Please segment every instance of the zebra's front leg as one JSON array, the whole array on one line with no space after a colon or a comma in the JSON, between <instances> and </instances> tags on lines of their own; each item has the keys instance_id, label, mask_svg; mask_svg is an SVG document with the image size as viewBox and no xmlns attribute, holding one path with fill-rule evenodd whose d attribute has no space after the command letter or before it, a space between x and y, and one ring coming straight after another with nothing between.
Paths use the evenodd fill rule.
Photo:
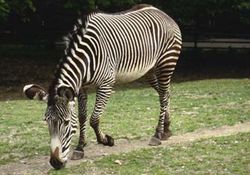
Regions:
<instances>
[{"instance_id":1,"label":"zebra's front leg","mask_svg":"<svg viewBox=\"0 0 250 175\"><path fill-rule=\"evenodd\" d=\"M78 144L76 148L73 152L71 159L74 160L82 159L84 156L84 146L86 145L85 134L86 129L87 111L87 93L85 89L81 89L78 96L78 104L79 122L80 127L79 130L79 139Z\"/></svg>"},{"instance_id":2,"label":"zebra's front leg","mask_svg":"<svg viewBox=\"0 0 250 175\"><path fill-rule=\"evenodd\" d=\"M104 86L102 86L98 88L96 96L96 101L93 113L90 120L90 125L94 130L96 135L97 141L97 142L107 146L113 146L114 144L114 139L110 136L103 133L100 129L99 123L100 119L100 117L104 109L109 98L111 94L112 88L112 86L108 85Z\"/></svg>"}]
</instances>

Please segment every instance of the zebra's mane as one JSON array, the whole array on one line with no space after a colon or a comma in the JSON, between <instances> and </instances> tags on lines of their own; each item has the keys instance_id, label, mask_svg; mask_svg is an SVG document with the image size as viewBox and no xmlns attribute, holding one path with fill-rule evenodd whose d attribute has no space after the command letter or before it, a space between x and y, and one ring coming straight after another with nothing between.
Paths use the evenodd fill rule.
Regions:
<instances>
[{"instance_id":1,"label":"zebra's mane","mask_svg":"<svg viewBox=\"0 0 250 175\"><path fill-rule=\"evenodd\" d=\"M83 20L84 19L78 18L77 22L74 26L72 31L71 31L65 36L63 38L64 44L65 42L66 50L69 46L70 42L73 38L74 35L79 32L80 29L82 32L83 33L85 33L86 29L85 26L87 25L84 25L88 22L83 22Z\"/></svg>"},{"instance_id":2,"label":"zebra's mane","mask_svg":"<svg viewBox=\"0 0 250 175\"><path fill-rule=\"evenodd\" d=\"M61 70L63 66L63 65L67 59L67 54L69 53L70 45L74 42L76 38L76 34L84 35L86 31L86 27L90 19L93 15L97 13L98 12L93 12L89 14L89 15L78 18L77 22L76 23L73 27L73 31L72 29L67 35L62 38L65 45L65 49L64 51L65 53L63 58L61 59L60 60L54 72L54 79L50 85L49 88L48 93L49 91L49 99L48 103L53 103L53 99L56 94L57 96L57 90L58 80L60 76Z\"/></svg>"},{"instance_id":3,"label":"zebra's mane","mask_svg":"<svg viewBox=\"0 0 250 175\"><path fill-rule=\"evenodd\" d=\"M87 26L92 16L93 16L98 13L100 13L99 9L98 11L94 11L88 14L78 18L77 21L73 27L73 31L72 29L66 36L63 37L64 44L65 42L66 50L69 46L70 42L74 39L74 35L76 34L80 34L84 35L86 31Z\"/></svg>"}]
</instances>

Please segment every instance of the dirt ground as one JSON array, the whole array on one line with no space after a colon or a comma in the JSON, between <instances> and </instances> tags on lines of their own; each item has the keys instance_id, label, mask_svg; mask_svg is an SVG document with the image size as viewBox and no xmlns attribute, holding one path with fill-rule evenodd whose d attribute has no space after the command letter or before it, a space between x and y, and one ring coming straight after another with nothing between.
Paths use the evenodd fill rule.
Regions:
<instances>
[{"instance_id":1,"label":"dirt ground","mask_svg":"<svg viewBox=\"0 0 250 175\"><path fill-rule=\"evenodd\" d=\"M140 149L153 148L148 145L149 138L145 138L140 140L128 140L124 139L116 140L114 147L106 147L102 145L91 143L85 148L85 155L84 159L80 160L69 160L67 167L69 167L77 165L87 161L93 161L101 158L108 155L124 153ZM223 126L218 128L212 129L206 129L198 130L194 132L188 133L181 135L173 136L168 140L162 143L159 147L167 147L173 145L179 144L183 144L201 139L206 139L206 138L226 136L237 134L237 133L250 132L250 122L243 123L237 124L233 126ZM0 174L3 175L9 174L14 175L33 174L40 175L48 174L48 171L53 168L48 164L49 156L40 156L32 159L24 159L17 162L10 163L2 166L0 166Z\"/></svg>"}]
</instances>

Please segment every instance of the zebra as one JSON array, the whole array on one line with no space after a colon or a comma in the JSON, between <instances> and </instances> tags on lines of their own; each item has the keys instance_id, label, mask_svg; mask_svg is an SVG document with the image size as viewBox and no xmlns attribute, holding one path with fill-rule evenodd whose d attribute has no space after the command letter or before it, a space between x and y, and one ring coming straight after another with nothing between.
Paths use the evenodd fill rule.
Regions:
<instances>
[{"instance_id":1,"label":"zebra","mask_svg":"<svg viewBox=\"0 0 250 175\"><path fill-rule=\"evenodd\" d=\"M161 144L161 140L166 140L171 136L169 111L170 83L171 78L181 51L182 43L182 38L180 30L174 20L162 11L155 7L150 5L141 4L133 7L129 10L113 14L100 12L94 12L89 14L85 20L79 19L70 33L67 37L66 47L64 57L57 66L54 78L47 91L42 87L36 84L29 84L24 86L23 91L26 96L30 99L35 99L47 102L47 108L45 114L45 121L47 121L51 140L50 149L51 149L50 164L56 169L60 169L64 167L68 159L70 150L71 138L76 132L78 123L75 105L78 101L79 137L78 145L73 152L72 159L79 159L84 157L84 147L86 144L85 134L87 117L87 89L96 87L96 99L95 106L90 119L90 125L93 129L96 135L97 142L104 145L110 146L114 146L114 139L101 131L99 124L100 117L112 93L112 89L115 84L122 83L128 83L145 76L150 86L159 93L160 109L159 120L154 133L148 144L155 146Z\"/></svg>"}]
</instances>

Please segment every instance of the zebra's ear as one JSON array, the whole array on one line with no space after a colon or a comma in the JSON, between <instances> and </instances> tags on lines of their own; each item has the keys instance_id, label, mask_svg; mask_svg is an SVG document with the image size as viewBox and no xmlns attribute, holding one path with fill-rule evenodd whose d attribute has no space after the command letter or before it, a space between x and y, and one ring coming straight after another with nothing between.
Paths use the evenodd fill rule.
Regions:
<instances>
[{"instance_id":1,"label":"zebra's ear","mask_svg":"<svg viewBox=\"0 0 250 175\"><path fill-rule=\"evenodd\" d=\"M27 98L37 100L43 101L47 101L48 95L48 94L45 89L40 86L35 84L28 84L30 85L25 85L23 89L23 92Z\"/></svg>"},{"instance_id":2,"label":"zebra's ear","mask_svg":"<svg viewBox=\"0 0 250 175\"><path fill-rule=\"evenodd\" d=\"M74 90L73 92L72 88L66 87L62 87L58 88L58 95L62 97L64 97L69 101L73 101L74 99Z\"/></svg>"}]
</instances>

